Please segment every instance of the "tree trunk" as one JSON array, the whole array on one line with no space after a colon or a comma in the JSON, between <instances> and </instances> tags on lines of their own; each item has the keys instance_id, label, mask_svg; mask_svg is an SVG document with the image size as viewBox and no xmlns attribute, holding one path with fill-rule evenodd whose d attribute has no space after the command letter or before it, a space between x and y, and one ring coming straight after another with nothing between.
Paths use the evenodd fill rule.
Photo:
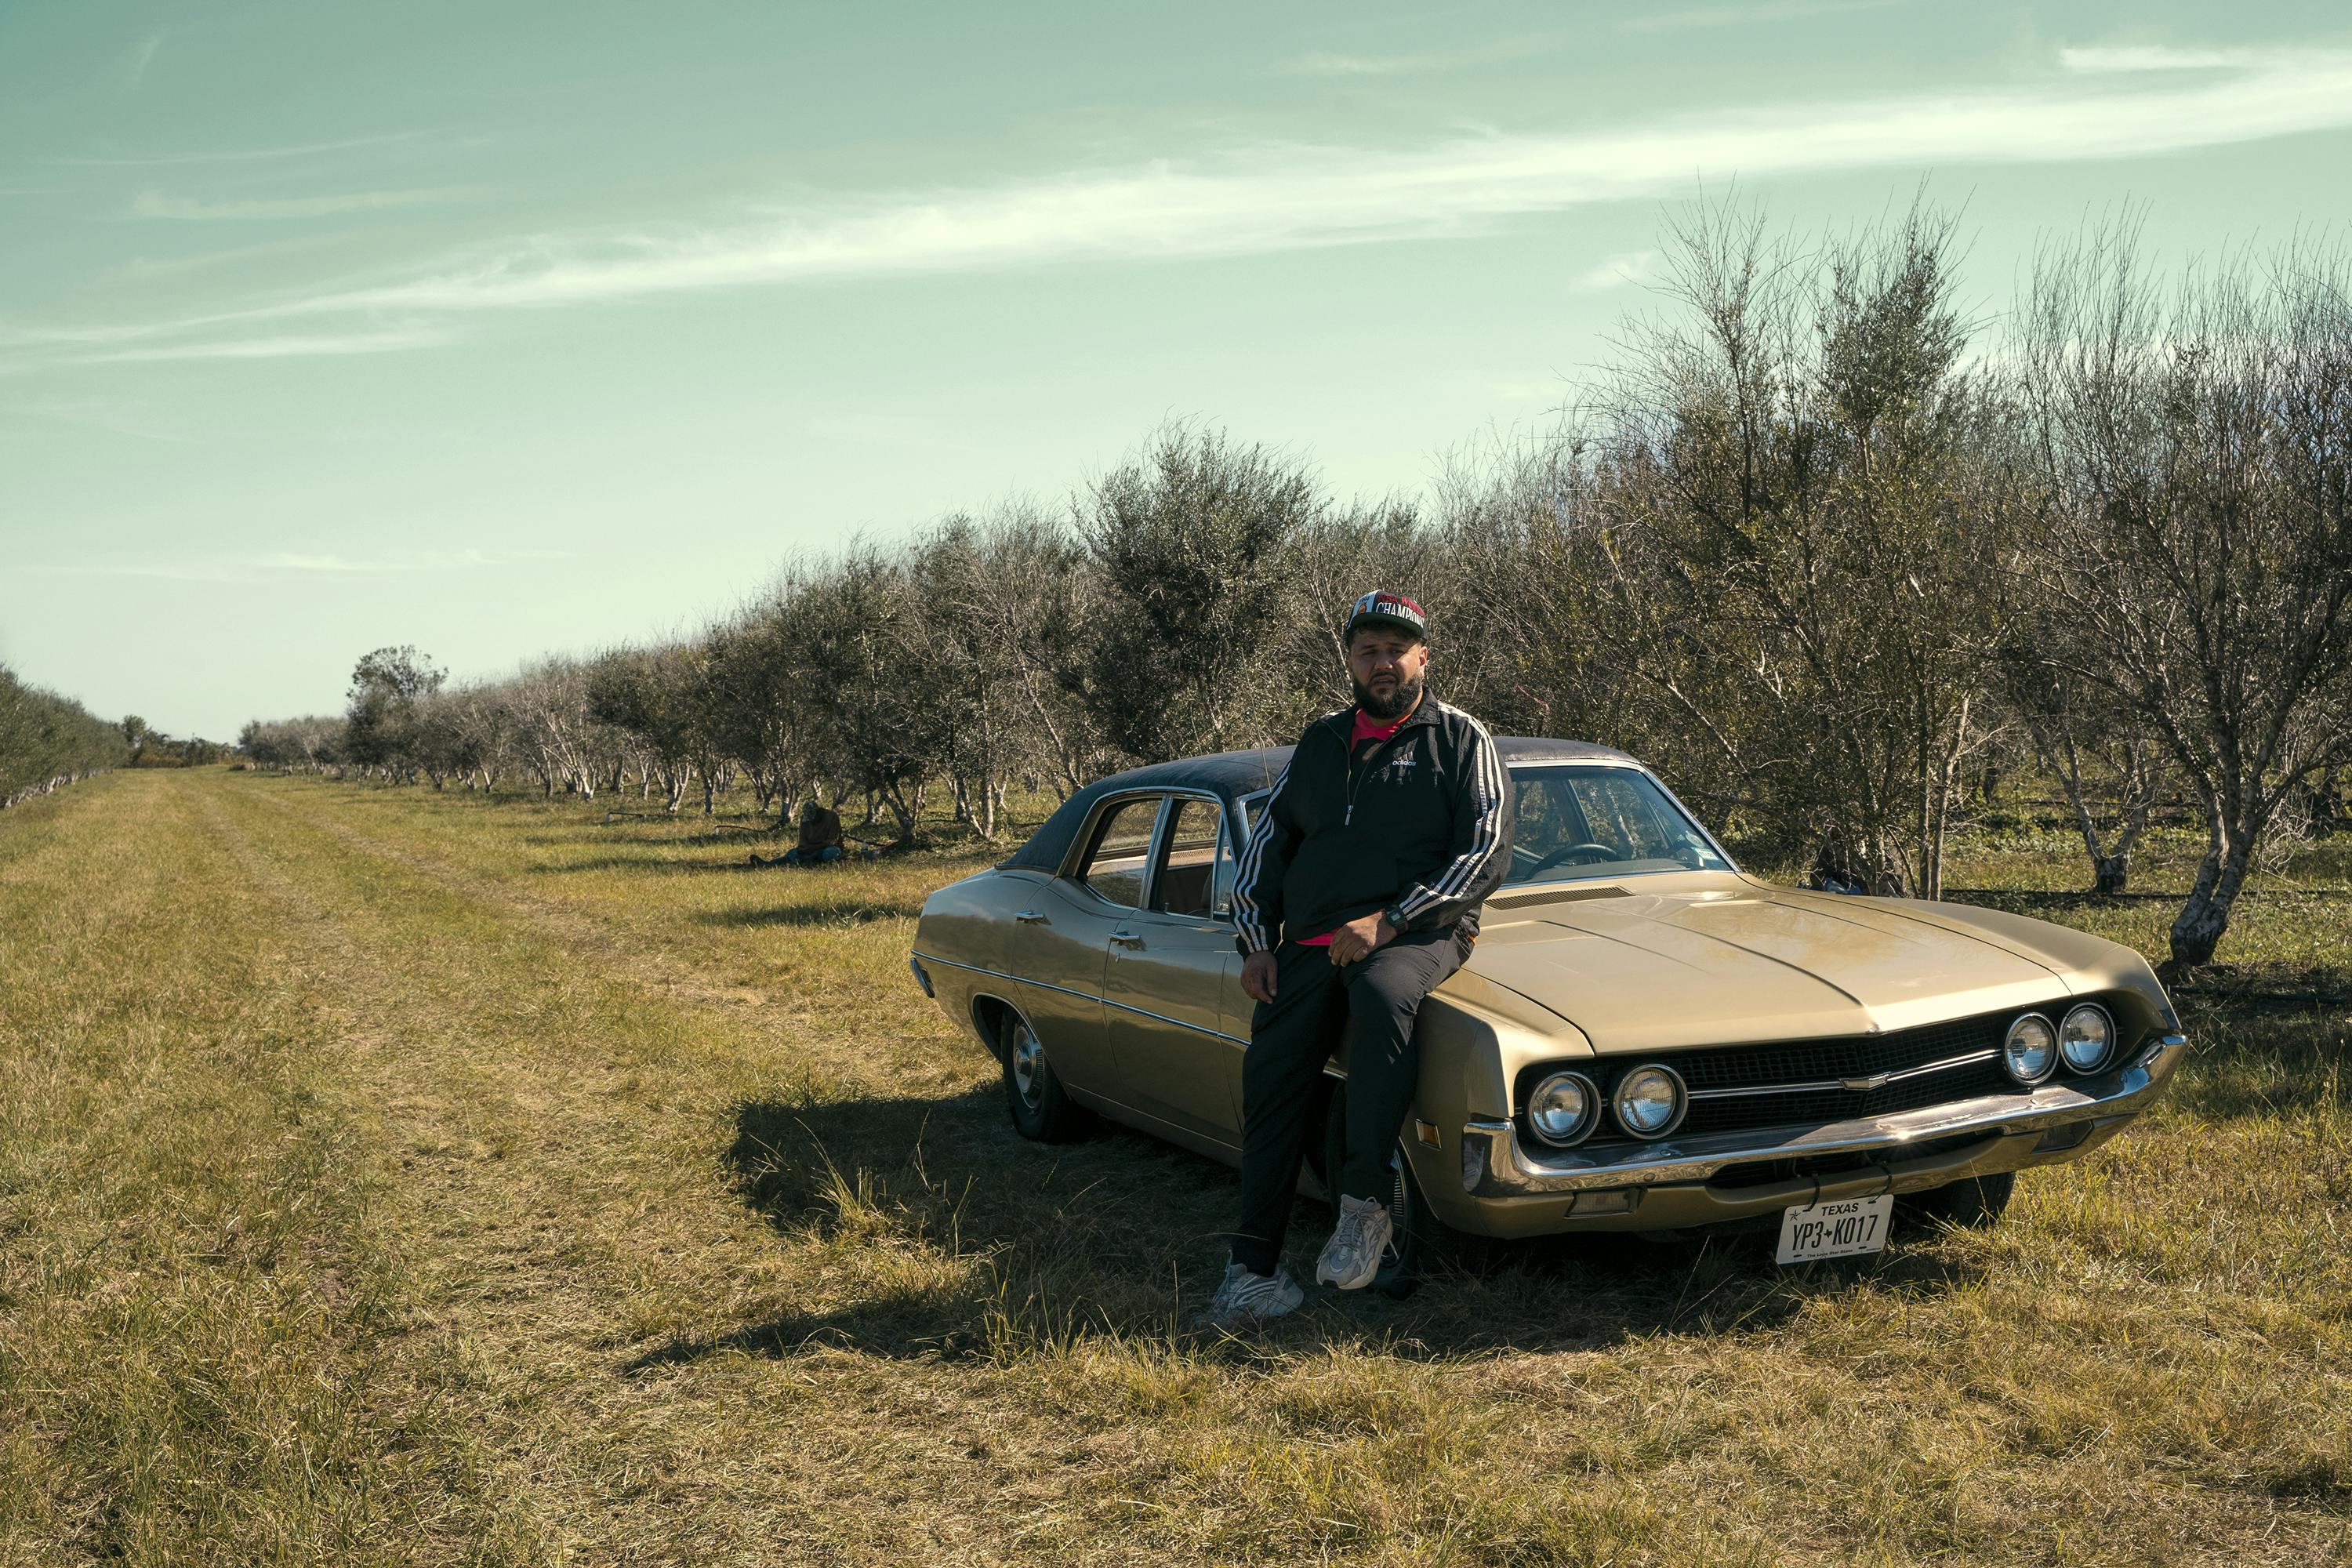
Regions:
<instances>
[{"instance_id":1,"label":"tree trunk","mask_svg":"<svg viewBox=\"0 0 2352 1568\"><path fill-rule=\"evenodd\" d=\"M2169 975L2210 963L2222 935L2226 932L2232 909L2250 865L2254 836L2219 819L2212 826L2212 837L2188 900L2169 930L2170 957L2164 968Z\"/></svg>"},{"instance_id":2,"label":"tree trunk","mask_svg":"<svg viewBox=\"0 0 2352 1568\"><path fill-rule=\"evenodd\" d=\"M911 846L915 838L915 826L919 806L910 809L898 787L886 787L881 795L898 826L897 846L903 847Z\"/></svg>"},{"instance_id":3,"label":"tree trunk","mask_svg":"<svg viewBox=\"0 0 2352 1568\"><path fill-rule=\"evenodd\" d=\"M2092 893L2104 896L2119 896L2127 889L2132 851L2126 847L2116 853L2101 854L2095 848L2092 853L2095 879Z\"/></svg>"}]
</instances>

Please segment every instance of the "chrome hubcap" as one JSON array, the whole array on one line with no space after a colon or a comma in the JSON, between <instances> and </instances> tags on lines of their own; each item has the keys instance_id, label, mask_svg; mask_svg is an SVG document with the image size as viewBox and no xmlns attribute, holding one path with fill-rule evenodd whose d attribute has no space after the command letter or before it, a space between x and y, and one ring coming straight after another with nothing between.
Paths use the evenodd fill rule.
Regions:
<instances>
[{"instance_id":1,"label":"chrome hubcap","mask_svg":"<svg viewBox=\"0 0 2352 1568\"><path fill-rule=\"evenodd\" d=\"M1032 1032L1024 1025L1017 1027L1013 1047L1012 1062L1016 1089L1024 1104L1033 1109L1039 1103L1042 1094L1045 1060L1043 1048Z\"/></svg>"}]
</instances>

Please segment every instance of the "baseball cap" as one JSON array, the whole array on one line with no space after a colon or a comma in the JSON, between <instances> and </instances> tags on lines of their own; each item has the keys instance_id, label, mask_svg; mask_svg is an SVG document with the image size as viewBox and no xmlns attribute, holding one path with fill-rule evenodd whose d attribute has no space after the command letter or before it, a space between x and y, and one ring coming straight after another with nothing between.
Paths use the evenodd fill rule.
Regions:
<instances>
[{"instance_id":1,"label":"baseball cap","mask_svg":"<svg viewBox=\"0 0 2352 1568\"><path fill-rule=\"evenodd\" d=\"M1421 605L1404 595L1383 590L1375 590L1362 595L1355 602L1346 626L1345 635L1351 639L1356 632L1368 626L1383 626L1406 631L1417 638L1426 640L1426 616Z\"/></svg>"}]
</instances>

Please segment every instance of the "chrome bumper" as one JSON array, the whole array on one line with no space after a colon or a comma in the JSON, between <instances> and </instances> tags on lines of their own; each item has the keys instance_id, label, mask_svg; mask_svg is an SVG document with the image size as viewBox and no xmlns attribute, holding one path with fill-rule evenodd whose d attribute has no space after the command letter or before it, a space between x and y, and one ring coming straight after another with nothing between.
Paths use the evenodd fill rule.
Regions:
<instances>
[{"instance_id":1,"label":"chrome bumper","mask_svg":"<svg viewBox=\"0 0 2352 1568\"><path fill-rule=\"evenodd\" d=\"M1724 1167L1745 1163L1882 1151L1896 1153L1923 1141L1976 1132L1989 1137L2036 1133L2083 1121L2120 1121L2145 1108L2186 1053L2187 1037L2171 1034L2145 1047L2134 1061L2082 1089L2052 1086L1966 1100L1916 1110L1775 1132L1746 1131L1644 1145L1616 1159L1598 1159L1570 1150L1530 1152L1512 1122L1475 1118L1463 1129L1462 1185L1473 1198L1510 1198L1708 1181Z\"/></svg>"}]
</instances>

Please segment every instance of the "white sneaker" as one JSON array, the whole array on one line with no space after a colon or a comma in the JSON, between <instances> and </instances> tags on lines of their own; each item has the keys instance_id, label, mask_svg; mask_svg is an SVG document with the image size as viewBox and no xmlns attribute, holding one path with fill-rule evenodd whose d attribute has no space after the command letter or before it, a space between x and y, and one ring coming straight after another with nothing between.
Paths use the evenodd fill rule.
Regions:
<instances>
[{"instance_id":1,"label":"white sneaker","mask_svg":"<svg viewBox=\"0 0 2352 1568\"><path fill-rule=\"evenodd\" d=\"M1273 1275L1255 1274L1238 1263L1230 1263L1204 1317L1207 1321L1217 1326L1237 1326L1283 1316L1297 1309L1304 1300L1304 1291L1286 1269L1278 1268Z\"/></svg>"},{"instance_id":2,"label":"white sneaker","mask_svg":"<svg viewBox=\"0 0 2352 1568\"><path fill-rule=\"evenodd\" d=\"M1340 1201L1339 1224L1318 1259L1317 1281L1343 1289L1360 1289L1373 1281L1394 1230L1387 1206L1375 1199L1343 1196Z\"/></svg>"}]
</instances>

